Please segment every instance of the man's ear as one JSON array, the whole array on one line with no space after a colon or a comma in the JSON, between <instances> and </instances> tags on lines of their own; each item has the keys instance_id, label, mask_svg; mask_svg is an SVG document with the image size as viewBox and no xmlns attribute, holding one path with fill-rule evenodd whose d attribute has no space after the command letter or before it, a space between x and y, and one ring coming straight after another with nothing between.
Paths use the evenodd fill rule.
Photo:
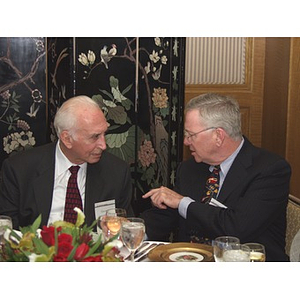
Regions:
<instances>
[{"instance_id":1,"label":"man's ear","mask_svg":"<svg viewBox=\"0 0 300 300\"><path fill-rule=\"evenodd\" d=\"M225 133L223 129L221 128L217 128L216 131L216 137L217 145L220 147L223 143L225 137Z\"/></svg>"},{"instance_id":2,"label":"man's ear","mask_svg":"<svg viewBox=\"0 0 300 300\"><path fill-rule=\"evenodd\" d=\"M61 142L65 145L66 148L71 149L72 147L72 141L73 141L72 137L69 133L69 132L65 130L61 132L60 137Z\"/></svg>"}]
</instances>

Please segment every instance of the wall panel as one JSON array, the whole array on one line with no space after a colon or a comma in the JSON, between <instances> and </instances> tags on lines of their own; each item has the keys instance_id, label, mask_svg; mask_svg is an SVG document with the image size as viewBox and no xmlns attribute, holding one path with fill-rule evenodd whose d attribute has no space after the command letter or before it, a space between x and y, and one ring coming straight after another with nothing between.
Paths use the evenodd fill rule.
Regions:
<instances>
[{"instance_id":1,"label":"wall panel","mask_svg":"<svg viewBox=\"0 0 300 300\"><path fill-rule=\"evenodd\" d=\"M192 98L204 93L213 92L230 95L237 99L240 105L242 114L242 129L244 134L249 138L251 142L258 146L261 146L262 138L262 122L263 100L264 77L265 55L265 38L245 38L245 41L240 41L239 46L244 45L244 47L239 47L244 51L238 51L236 45L230 53L232 54L239 55L239 59L235 59L241 62L241 65L235 65L240 67L239 68L235 67L235 72L241 71L244 75L239 79L239 83L232 81L224 83L216 83L186 84L185 93L185 102L188 102ZM202 53L198 52L198 55L205 56L197 60L210 62L211 66L217 64L209 53L204 52ZM215 78L219 72L225 74L232 71L229 65L221 64L227 70L217 69ZM190 156L189 151L185 146L184 148L184 158L186 159ZM192 60L191 58L187 58L186 61ZM186 55L189 55L188 49Z\"/></svg>"},{"instance_id":2,"label":"wall panel","mask_svg":"<svg viewBox=\"0 0 300 300\"><path fill-rule=\"evenodd\" d=\"M299 133L300 123L300 83L300 38L291 38L290 66L289 79L288 111L287 114L287 130L286 153L286 158L290 163L292 167L292 174L290 192L294 197L300 198L300 155L300 137Z\"/></svg>"},{"instance_id":3,"label":"wall panel","mask_svg":"<svg viewBox=\"0 0 300 300\"><path fill-rule=\"evenodd\" d=\"M187 38L186 47L186 65L185 80L186 84L213 84L211 85L220 84L245 84L245 66L246 46L247 38L243 37L191 37Z\"/></svg>"}]
</instances>

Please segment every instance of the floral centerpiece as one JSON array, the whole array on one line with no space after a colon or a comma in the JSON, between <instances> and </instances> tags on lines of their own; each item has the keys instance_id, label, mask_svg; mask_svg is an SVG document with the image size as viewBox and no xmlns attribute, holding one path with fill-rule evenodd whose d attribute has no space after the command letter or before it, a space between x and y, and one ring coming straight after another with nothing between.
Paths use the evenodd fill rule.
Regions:
<instances>
[{"instance_id":1,"label":"floral centerpiece","mask_svg":"<svg viewBox=\"0 0 300 300\"><path fill-rule=\"evenodd\" d=\"M77 216L77 220L75 224L63 221L57 221L49 226L44 226L40 230L41 214L31 226L21 228L21 235L16 231L12 230L8 233L0 254L2 261L28 262L118 262L124 260L119 254L119 249L123 244L114 237L106 242L102 243L102 236L95 235L93 231L96 221L89 227L84 223L85 216L80 209L76 208Z\"/></svg>"}]
</instances>

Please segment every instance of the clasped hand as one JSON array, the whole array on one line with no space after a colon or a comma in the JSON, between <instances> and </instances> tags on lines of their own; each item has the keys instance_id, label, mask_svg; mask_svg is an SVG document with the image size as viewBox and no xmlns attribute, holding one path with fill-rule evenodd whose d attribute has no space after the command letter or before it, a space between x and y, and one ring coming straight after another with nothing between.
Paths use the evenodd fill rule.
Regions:
<instances>
[{"instance_id":1,"label":"clasped hand","mask_svg":"<svg viewBox=\"0 0 300 300\"><path fill-rule=\"evenodd\" d=\"M161 209L166 209L167 207L174 208L174 209L178 208L180 202L183 197L183 196L166 187L162 186L159 188L153 189L148 192L142 196L144 199L150 197L153 204L155 206Z\"/></svg>"}]
</instances>

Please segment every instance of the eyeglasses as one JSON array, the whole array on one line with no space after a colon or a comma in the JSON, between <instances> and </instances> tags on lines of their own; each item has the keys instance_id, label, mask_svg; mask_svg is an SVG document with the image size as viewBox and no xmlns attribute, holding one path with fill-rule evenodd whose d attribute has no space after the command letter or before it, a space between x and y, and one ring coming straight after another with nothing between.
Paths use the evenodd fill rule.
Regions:
<instances>
[{"instance_id":1,"label":"eyeglasses","mask_svg":"<svg viewBox=\"0 0 300 300\"><path fill-rule=\"evenodd\" d=\"M190 134L190 133L185 130L184 131L184 137L187 138L187 139L190 143L190 139L194 136L198 134L206 131L212 129L216 129L216 127L211 127L204 129L198 132Z\"/></svg>"}]
</instances>

